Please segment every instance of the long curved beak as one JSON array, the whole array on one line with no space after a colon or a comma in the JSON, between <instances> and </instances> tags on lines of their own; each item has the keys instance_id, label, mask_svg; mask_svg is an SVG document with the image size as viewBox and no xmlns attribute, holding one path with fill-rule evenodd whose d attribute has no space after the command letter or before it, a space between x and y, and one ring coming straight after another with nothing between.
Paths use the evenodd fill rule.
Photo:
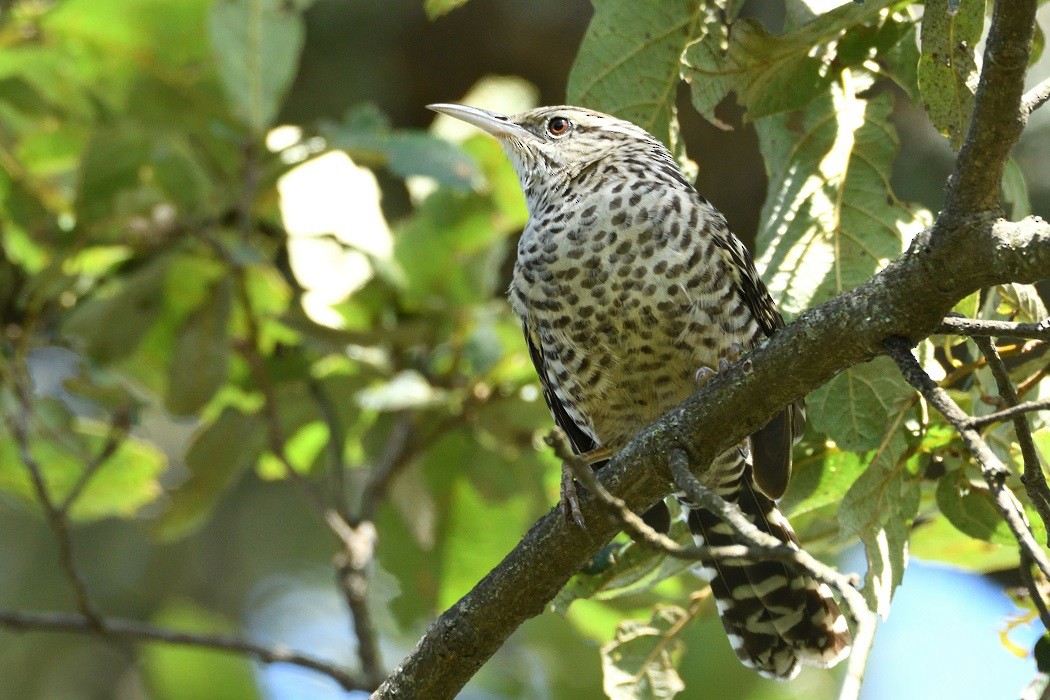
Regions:
<instances>
[{"instance_id":1,"label":"long curved beak","mask_svg":"<svg viewBox=\"0 0 1050 700\"><path fill-rule=\"evenodd\" d=\"M478 108L456 104L439 103L427 105L428 109L459 119L479 128L497 138L501 140L508 138L519 140L536 139L532 133L511 121L507 116Z\"/></svg>"}]
</instances>

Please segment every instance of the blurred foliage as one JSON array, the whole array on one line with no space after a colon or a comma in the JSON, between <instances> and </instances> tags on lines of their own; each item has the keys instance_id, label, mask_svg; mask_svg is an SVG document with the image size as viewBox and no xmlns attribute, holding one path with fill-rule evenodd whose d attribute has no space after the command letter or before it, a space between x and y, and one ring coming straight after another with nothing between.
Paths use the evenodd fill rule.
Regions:
<instances>
[{"instance_id":1,"label":"blurred foliage","mask_svg":"<svg viewBox=\"0 0 1050 700\"><path fill-rule=\"evenodd\" d=\"M472 587L558 497L557 463L537 439L550 425L516 321L503 298L508 264L526 215L516 178L496 143L479 135L457 144L425 130L396 128L374 104L355 104L341 119L275 129L304 44L306 0L26 0L0 13L0 501L0 514L13 524L43 513L26 458L38 464L51 501L69 509L88 584L114 611L185 629L236 630L250 617L252 579L275 571L253 553L258 541L284 552L277 561L325 566L332 551L298 486L304 480L341 513L360 514L370 479L398 447L403 462L378 503L377 597L385 646L404 654L426 622ZM600 0L569 80L568 100L619 114L648 127L685 159L677 118L677 85L684 78L696 111L719 124L715 109L732 92L755 128L769 181L755 259L788 317L862 283L902 251L932 215L899 199L888 183L899 145L890 119L893 106L921 98L935 127L957 144L971 109L982 4L963 0L956 15L931 0L921 23L905 2L850 3L817 16L803 0L789 0L782 33L737 15L743 3ZM957 435L911 394L888 363L875 361L846 371L809 397L811 425L796 453L796 477L784 502L806 546L831 556L859 537L867 552L866 595L885 613L906 566L909 540L921 555L981 572L1016 565L1016 551ZM479 674L477 682L501 696L595 692L599 660L612 697L671 697L684 686L676 666L711 617L683 563L618 540L567 585L553 605L568 622L548 621L502 651L517 671ZM249 664L203 652L147 647L137 682L157 697L256 696ZM995 383L969 341L937 336L919 346L924 365L975 415L997 410ZM975 294L957 309L970 317L1040 321L1048 312L1032 287L1009 285ZM1001 348L1025 399L1047 398L1050 383L1039 347L1016 342ZM1003 188L1014 217L1031 212L1024 174L1012 165ZM378 203L385 187L407 190L414 206L405 217L385 222ZM993 447L1020 472L1019 448L1008 424L985 429ZM27 590L5 605L68 605L72 598ZM318 200L296 201L290 177L306 177ZM547 654L551 688L536 687L536 655ZM452 11L464 0L426 0L431 18ZM585 670L562 668L564 650L592 658ZM1050 425L1032 416L1042 453L1050 449ZM320 309L310 298L327 285L343 290ZM263 509L264 532L244 524L253 509ZM108 678L118 679L129 660L109 659ZM13 680L0 682L1 694L30 691ZM292 209L318 214L305 225Z\"/></svg>"}]
</instances>

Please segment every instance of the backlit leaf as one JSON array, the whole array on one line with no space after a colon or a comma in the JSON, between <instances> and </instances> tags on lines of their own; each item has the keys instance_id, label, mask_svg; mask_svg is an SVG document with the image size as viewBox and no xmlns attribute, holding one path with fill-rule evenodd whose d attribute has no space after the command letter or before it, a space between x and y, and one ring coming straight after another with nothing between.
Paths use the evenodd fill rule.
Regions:
<instances>
[{"instance_id":1,"label":"backlit leaf","mask_svg":"<svg viewBox=\"0 0 1050 700\"><path fill-rule=\"evenodd\" d=\"M254 135L259 136L274 122L283 97L297 69L305 34L304 24L296 3L277 0L216 0L209 13L208 31L222 81L233 110Z\"/></svg>"},{"instance_id":2,"label":"backlit leaf","mask_svg":"<svg viewBox=\"0 0 1050 700\"><path fill-rule=\"evenodd\" d=\"M682 52L698 32L707 4L688 0L661 0L646 3L644 13L633 0L594 0L595 12L570 73L566 93L568 102L612 114L631 121L646 129L676 153L680 145L675 105Z\"/></svg>"},{"instance_id":3,"label":"backlit leaf","mask_svg":"<svg viewBox=\"0 0 1050 700\"><path fill-rule=\"evenodd\" d=\"M682 645L678 639L670 636L669 631L684 620L687 611L671 606L659 606L654 611L651 619L647 622L629 620L622 623L617 627L615 638L601 648L605 694L613 700L662 699L674 697L686 687L675 669L676 657L681 653Z\"/></svg>"},{"instance_id":4,"label":"backlit leaf","mask_svg":"<svg viewBox=\"0 0 1050 700\"><path fill-rule=\"evenodd\" d=\"M928 114L935 127L949 139L954 149L960 149L972 111L979 72L976 51L983 29L985 4L984 0L960 0L956 12L949 12L949 0L932 0L925 4L920 35L921 54L918 65L918 85Z\"/></svg>"}]
</instances>

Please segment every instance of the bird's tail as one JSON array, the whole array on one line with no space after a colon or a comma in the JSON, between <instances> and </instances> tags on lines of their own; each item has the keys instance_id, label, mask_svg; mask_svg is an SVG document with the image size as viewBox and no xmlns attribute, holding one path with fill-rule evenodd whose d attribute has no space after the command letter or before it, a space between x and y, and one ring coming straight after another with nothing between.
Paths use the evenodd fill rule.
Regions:
<instances>
[{"instance_id":1,"label":"bird's tail","mask_svg":"<svg viewBox=\"0 0 1050 700\"><path fill-rule=\"evenodd\" d=\"M744 559L701 560L700 573L709 580L721 620L734 650L743 663L770 678L787 680L796 676L802 663L825 668L836 664L849 654L851 639L846 622L828 587L776 561ZM737 465L713 490L728 501L734 502L753 524L792 546L798 546L798 541L788 521L773 502L753 486L750 464L740 455ZM715 514L699 509L689 509L688 523L697 544L715 547L740 544L732 529Z\"/></svg>"}]
</instances>

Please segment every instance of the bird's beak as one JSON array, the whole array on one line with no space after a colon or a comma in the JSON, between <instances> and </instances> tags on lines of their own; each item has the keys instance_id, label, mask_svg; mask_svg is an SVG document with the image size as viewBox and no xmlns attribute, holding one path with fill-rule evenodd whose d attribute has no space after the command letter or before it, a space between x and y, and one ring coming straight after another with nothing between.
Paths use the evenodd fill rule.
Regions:
<instances>
[{"instance_id":1,"label":"bird's beak","mask_svg":"<svg viewBox=\"0 0 1050 700\"><path fill-rule=\"evenodd\" d=\"M456 104L439 103L427 105L428 109L459 119L477 127L501 140L509 138L519 140L536 139L532 133L511 121L507 116L474 107Z\"/></svg>"}]
</instances>

